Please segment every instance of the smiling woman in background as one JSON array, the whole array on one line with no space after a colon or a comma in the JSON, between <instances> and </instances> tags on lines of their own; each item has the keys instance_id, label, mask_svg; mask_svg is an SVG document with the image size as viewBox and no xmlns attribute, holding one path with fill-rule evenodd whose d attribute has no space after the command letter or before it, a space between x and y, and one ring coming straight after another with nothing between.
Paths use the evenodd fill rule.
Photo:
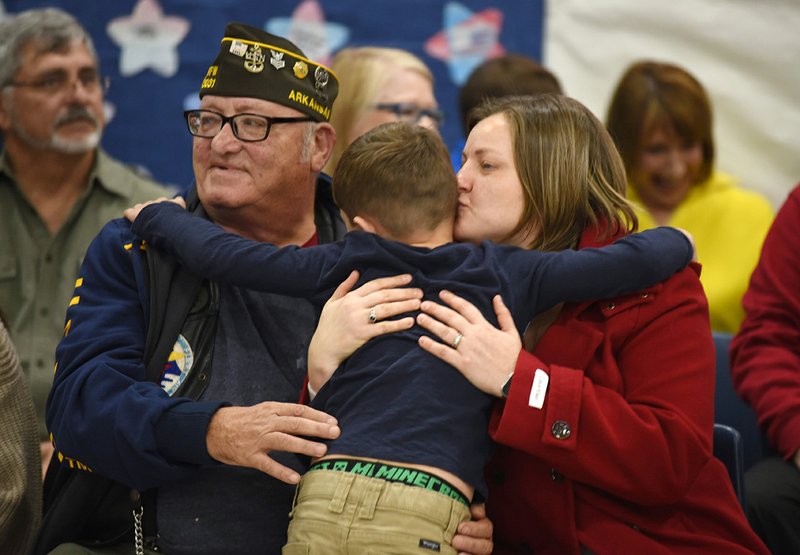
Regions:
<instances>
[{"instance_id":1,"label":"smiling woman in background","mask_svg":"<svg viewBox=\"0 0 800 555\"><path fill-rule=\"evenodd\" d=\"M642 61L630 66L620 80L610 102L607 126L622 156L629 181L628 197L636 204L640 230L667 224L685 229L694 236L699 260L703 267L701 278L709 303L712 330L733 333L737 331L744 316L741 300L758 259L762 243L774 217L774 211L766 199L756 193L740 188L733 177L714 170L715 147L712 131L712 110L709 98L701 84L683 68L665 63Z\"/></svg>"},{"instance_id":2,"label":"smiling woman in background","mask_svg":"<svg viewBox=\"0 0 800 555\"><path fill-rule=\"evenodd\" d=\"M443 122L443 114L439 109L434 94L434 83L432 74L424 62L410 52L400 49L381 47L357 47L340 50L333 59L331 69L339 77L340 87L335 109L330 122L338 134L333 153L324 171L331 175L346 147L355 139L380 124L396 121L403 121L437 129Z\"/></svg>"}]
</instances>

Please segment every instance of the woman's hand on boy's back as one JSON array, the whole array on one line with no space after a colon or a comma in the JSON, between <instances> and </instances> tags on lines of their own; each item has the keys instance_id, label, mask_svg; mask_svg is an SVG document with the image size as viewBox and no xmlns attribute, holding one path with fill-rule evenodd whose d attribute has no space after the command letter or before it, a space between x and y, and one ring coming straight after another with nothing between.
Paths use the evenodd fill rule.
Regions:
<instances>
[{"instance_id":1,"label":"woman's hand on boy's back","mask_svg":"<svg viewBox=\"0 0 800 555\"><path fill-rule=\"evenodd\" d=\"M442 291L439 296L449 307L432 301L424 301L421 307L422 313L417 318L417 323L437 337L440 341L424 336L419 339L420 347L459 370L474 386L484 392L498 397L502 397L502 387L515 368L522 346L522 342L510 312L499 295L495 296L493 303L500 329L484 318L478 309L468 301L448 291Z\"/></svg>"},{"instance_id":2,"label":"woman's hand on boy's back","mask_svg":"<svg viewBox=\"0 0 800 555\"><path fill-rule=\"evenodd\" d=\"M314 391L318 391L328 380L339 365L356 350L376 336L408 329L414 325L414 318L410 316L393 320L388 318L419 309L422 296L421 289L405 287L411 282L411 276L407 274L371 280L352 291L359 277L359 273L355 270L336 290L323 308L317 328L309 346L308 357L309 384Z\"/></svg>"}]
</instances>

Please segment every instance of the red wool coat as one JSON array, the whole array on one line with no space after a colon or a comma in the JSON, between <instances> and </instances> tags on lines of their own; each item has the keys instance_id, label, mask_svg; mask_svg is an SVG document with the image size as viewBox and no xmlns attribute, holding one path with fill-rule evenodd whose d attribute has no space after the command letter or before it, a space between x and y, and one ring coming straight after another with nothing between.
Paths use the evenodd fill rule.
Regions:
<instances>
[{"instance_id":1,"label":"red wool coat","mask_svg":"<svg viewBox=\"0 0 800 555\"><path fill-rule=\"evenodd\" d=\"M766 548L751 530L740 507L723 464L712 455L715 361L707 304L699 279L699 266L693 265L661 284L634 294L598 302L567 305L539 342L534 353L521 352L508 399L497 404L489 430L499 446L486 474L489 486L488 512L495 524L495 554L528 553L559 555L579 555L581 544L597 554L769 554ZM528 406L537 368L550 377L542 408ZM581 247L599 244L590 231L581 240Z\"/></svg>"}]
</instances>

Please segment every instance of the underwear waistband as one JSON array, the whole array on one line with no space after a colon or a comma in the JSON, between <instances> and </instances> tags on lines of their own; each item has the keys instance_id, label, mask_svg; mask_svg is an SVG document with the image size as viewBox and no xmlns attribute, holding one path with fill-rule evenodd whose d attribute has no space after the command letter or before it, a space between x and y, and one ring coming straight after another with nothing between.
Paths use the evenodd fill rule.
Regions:
<instances>
[{"instance_id":1,"label":"underwear waistband","mask_svg":"<svg viewBox=\"0 0 800 555\"><path fill-rule=\"evenodd\" d=\"M468 498L457 488L446 480L422 470L377 461L343 458L331 458L316 462L309 467L308 471L321 470L330 470L358 474L364 476L426 489L440 493L469 506Z\"/></svg>"}]
</instances>

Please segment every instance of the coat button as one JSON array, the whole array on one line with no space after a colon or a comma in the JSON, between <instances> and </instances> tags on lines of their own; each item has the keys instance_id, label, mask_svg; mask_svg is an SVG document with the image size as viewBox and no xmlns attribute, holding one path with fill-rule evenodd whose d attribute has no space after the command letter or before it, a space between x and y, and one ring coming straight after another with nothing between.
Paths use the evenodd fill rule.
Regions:
<instances>
[{"instance_id":1,"label":"coat button","mask_svg":"<svg viewBox=\"0 0 800 555\"><path fill-rule=\"evenodd\" d=\"M569 438L571 434L571 428L567 422L562 420L558 420L553 423L551 429L551 433L553 437L560 440L564 440Z\"/></svg>"},{"instance_id":2,"label":"coat button","mask_svg":"<svg viewBox=\"0 0 800 555\"><path fill-rule=\"evenodd\" d=\"M561 482L564 480L564 476L558 472L555 468L551 468L551 478L553 482Z\"/></svg>"},{"instance_id":3,"label":"coat button","mask_svg":"<svg viewBox=\"0 0 800 555\"><path fill-rule=\"evenodd\" d=\"M641 299L647 299L649 295L647 292L644 292L640 294Z\"/></svg>"},{"instance_id":4,"label":"coat button","mask_svg":"<svg viewBox=\"0 0 800 555\"><path fill-rule=\"evenodd\" d=\"M614 302L610 302L605 306L606 310L613 310L617 307L616 306Z\"/></svg>"}]
</instances>

